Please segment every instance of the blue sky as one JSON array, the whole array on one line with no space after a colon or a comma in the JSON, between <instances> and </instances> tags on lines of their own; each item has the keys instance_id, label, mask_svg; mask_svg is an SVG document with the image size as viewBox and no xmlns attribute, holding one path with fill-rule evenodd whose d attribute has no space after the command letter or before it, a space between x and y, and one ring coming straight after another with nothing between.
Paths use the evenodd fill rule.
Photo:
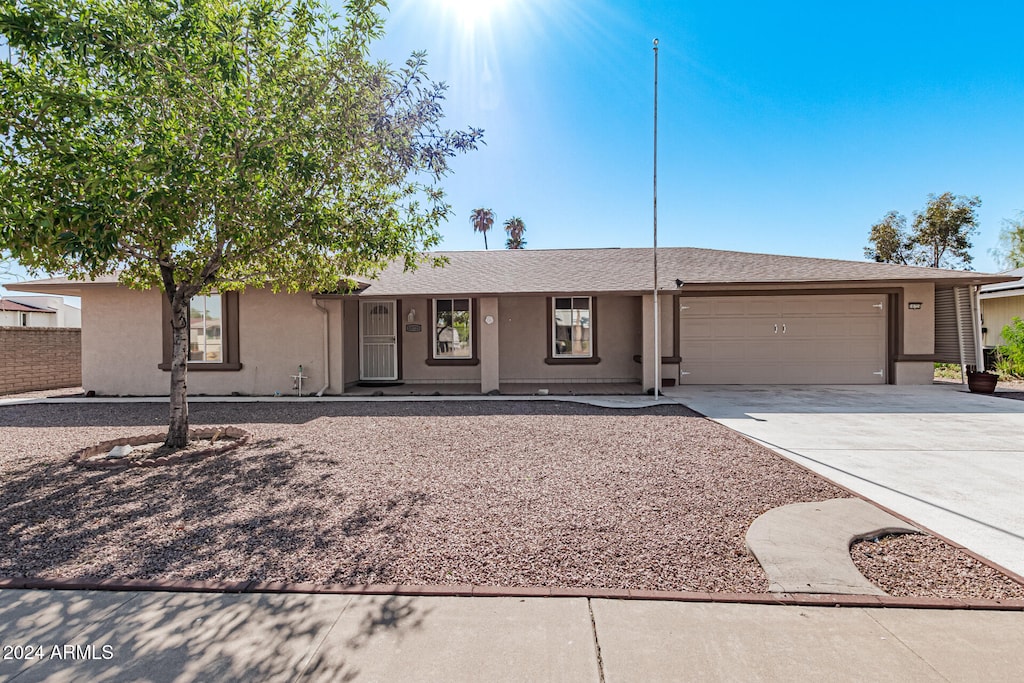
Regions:
<instances>
[{"instance_id":1,"label":"blue sky","mask_svg":"<svg viewBox=\"0 0 1024 683\"><path fill-rule=\"evenodd\" d=\"M486 147L457 160L445 186L455 215L443 229L445 249L481 249L484 241L469 225L469 211L480 206L494 209L499 223L516 214L526 221L528 248L649 246L652 229L653 38L659 38L659 245L690 246L861 260L870 226L894 208L908 216L925 205L929 192L981 195L981 230L974 240L975 269L996 270L988 250L996 245L1001 222L1024 209L1024 53L1018 45L1024 10L1019 3L865 2L854 4L589 0L392 0L385 39L375 46L374 56L398 63L414 48L428 51L430 77L450 84L446 110L450 127L484 127ZM504 244L504 234L497 225L490 238L491 248Z\"/></svg>"},{"instance_id":2,"label":"blue sky","mask_svg":"<svg viewBox=\"0 0 1024 683\"><path fill-rule=\"evenodd\" d=\"M454 161L453 172L444 182L455 215L442 229L444 249L482 249L483 241L468 222L472 208L493 208L499 221L490 238L492 248L505 243L500 223L515 214L525 219L528 248L650 246L652 229L653 38L659 38L659 246L688 246L861 260L870 226L894 208L908 216L923 207L930 192L981 195L981 232L973 239L976 270L997 270L989 250L996 245L1001 222L1024 211L1024 56L1019 44L1024 5L1012 2L958 3L940 2L780 3L583 0L391 0L386 37L374 46L373 57L401 64L412 50L427 50L431 77L450 84L445 108L449 127L484 127L486 146Z\"/></svg>"}]
</instances>

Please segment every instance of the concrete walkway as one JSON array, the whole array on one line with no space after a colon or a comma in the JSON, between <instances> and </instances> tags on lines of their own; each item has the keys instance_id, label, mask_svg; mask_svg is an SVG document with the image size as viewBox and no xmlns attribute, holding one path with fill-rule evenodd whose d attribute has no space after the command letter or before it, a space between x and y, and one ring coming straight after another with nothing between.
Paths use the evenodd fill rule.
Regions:
<instances>
[{"instance_id":1,"label":"concrete walkway","mask_svg":"<svg viewBox=\"0 0 1024 683\"><path fill-rule=\"evenodd\" d=\"M753 521L746 534L746 545L766 572L772 592L863 595L887 595L861 573L851 558L850 547L858 540L891 533L918 533L917 529L870 503L855 497L814 502L796 503L770 509Z\"/></svg>"},{"instance_id":2,"label":"concrete walkway","mask_svg":"<svg viewBox=\"0 0 1024 683\"><path fill-rule=\"evenodd\" d=\"M909 387L886 386L870 387L768 387L686 386L666 390L670 397L722 424L748 436L803 465L1020 574L1024 574L1024 505L1020 504L1024 483L1024 401L971 394L958 384Z\"/></svg>"},{"instance_id":3,"label":"concrete walkway","mask_svg":"<svg viewBox=\"0 0 1024 683\"><path fill-rule=\"evenodd\" d=\"M41 591L0 590L0 642L9 658L0 658L0 681L294 681L624 681L731 680L740 681L821 680L936 681L1015 680L1024 669L1024 614L1019 612L828 608L567 598L461 598L378 596Z\"/></svg>"}]
</instances>

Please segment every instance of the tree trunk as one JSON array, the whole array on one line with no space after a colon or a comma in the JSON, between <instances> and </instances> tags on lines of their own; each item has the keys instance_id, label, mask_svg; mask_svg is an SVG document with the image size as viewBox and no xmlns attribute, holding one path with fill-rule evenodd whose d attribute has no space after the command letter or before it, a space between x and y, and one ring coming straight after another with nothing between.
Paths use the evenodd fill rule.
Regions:
<instances>
[{"instance_id":1,"label":"tree trunk","mask_svg":"<svg viewBox=\"0 0 1024 683\"><path fill-rule=\"evenodd\" d=\"M189 297L183 297L179 291L171 299L172 350L170 380L170 420L165 445L172 448L181 448L189 443L189 433L187 391L187 363L189 344Z\"/></svg>"}]
</instances>

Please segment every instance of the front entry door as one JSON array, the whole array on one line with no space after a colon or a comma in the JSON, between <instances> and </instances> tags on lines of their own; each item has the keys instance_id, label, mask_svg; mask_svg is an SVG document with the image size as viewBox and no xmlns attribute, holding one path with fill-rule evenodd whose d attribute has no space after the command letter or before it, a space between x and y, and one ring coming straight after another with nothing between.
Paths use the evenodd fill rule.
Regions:
<instances>
[{"instance_id":1,"label":"front entry door","mask_svg":"<svg viewBox=\"0 0 1024 683\"><path fill-rule=\"evenodd\" d=\"M396 301L360 301L360 379L367 381L391 381L398 380L396 316Z\"/></svg>"}]
</instances>

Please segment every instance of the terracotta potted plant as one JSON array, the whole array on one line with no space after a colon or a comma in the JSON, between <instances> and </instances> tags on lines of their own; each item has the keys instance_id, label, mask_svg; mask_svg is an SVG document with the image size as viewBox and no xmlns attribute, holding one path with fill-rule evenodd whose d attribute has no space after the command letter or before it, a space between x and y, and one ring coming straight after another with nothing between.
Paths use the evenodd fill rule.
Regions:
<instances>
[{"instance_id":1,"label":"terracotta potted plant","mask_svg":"<svg viewBox=\"0 0 1024 683\"><path fill-rule=\"evenodd\" d=\"M992 394L995 390L999 376L998 374L985 371L979 371L973 366L968 366L967 378L969 390L974 393Z\"/></svg>"}]
</instances>

